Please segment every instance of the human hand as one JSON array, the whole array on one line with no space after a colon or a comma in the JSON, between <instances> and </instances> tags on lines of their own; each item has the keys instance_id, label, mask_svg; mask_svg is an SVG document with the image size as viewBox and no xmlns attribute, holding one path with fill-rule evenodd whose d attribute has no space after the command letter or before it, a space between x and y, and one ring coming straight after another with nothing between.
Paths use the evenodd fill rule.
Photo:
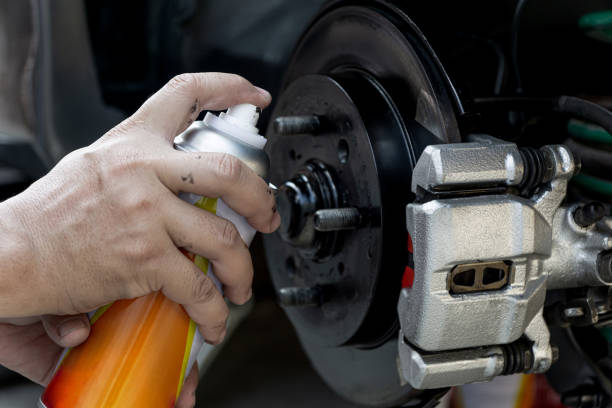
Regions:
<instances>
[{"instance_id":1,"label":"human hand","mask_svg":"<svg viewBox=\"0 0 612 408\"><path fill-rule=\"evenodd\" d=\"M270 101L270 95L235 75L207 73L182 75L175 78L153 96L134 114L91 145L68 154L52 171L21 194L0 204L0 234L7 244L0 246L2 282L0 288L0 317L18 317L46 315L74 315L90 311L118 299L138 297L159 290L169 298L181 304L198 326L205 339L214 345L223 339L228 311L222 296L208 278L177 249L184 248L209 259L217 277L224 285L225 295L234 303L242 304L250 298L253 271L249 252L232 223L186 203L175 196L181 190L212 197L220 197L256 229L265 233L274 231L280 223L273 197L264 181L234 156L214 153L186 153L173 150L173 138L192 123L202 110L219 110L238 103L251 103L264 108Z\"/></svg>"}]
</instances>

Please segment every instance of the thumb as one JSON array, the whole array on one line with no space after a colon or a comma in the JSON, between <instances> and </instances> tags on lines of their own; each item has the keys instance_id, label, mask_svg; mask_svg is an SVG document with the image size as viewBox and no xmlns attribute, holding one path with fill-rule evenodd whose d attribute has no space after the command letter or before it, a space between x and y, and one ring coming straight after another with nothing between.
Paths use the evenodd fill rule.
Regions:
<instances>
[{"instance_id":1,"label":"thumb","mask_svg":"<svg viewBox=\"0 0 612 408\"><path fill-rule=\"evenodd\" d=\"M74 347L84 342L87 338L89 336L90 328L89 320L86 314L80 314L78 315L66 315L62 316L52 315L45 315L41 317L42 324L49 337L57 344L63 347Z\"/></svg>"}]
</instances>

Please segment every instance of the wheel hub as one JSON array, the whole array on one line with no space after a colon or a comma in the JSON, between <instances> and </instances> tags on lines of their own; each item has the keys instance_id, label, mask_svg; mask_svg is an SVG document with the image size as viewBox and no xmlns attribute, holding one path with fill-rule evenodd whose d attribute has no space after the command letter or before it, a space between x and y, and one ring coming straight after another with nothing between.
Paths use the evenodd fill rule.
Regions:
<instances>
[{"instance_id":1,"label":"wheel hub","mask_svg":"<svg viewBox=\"0 0 612 408\"><path fill-rule=\"evenodd\" d=\"M405 206L414 199L410 189L411 173L417 159L426 145L459 140L452 106L454 101L444 87L444 74L420 33L400 11L382 2L358 2L358 6L342 1L333 3L319 16L300 41L286 75L286 82L272 115L274 126L269 127L267 151L272 161L271 182L279 186L277 201L282 223L279 233L264 237L264 245L273 282L286 311L315 367L332 388L347 398L362 404L386 406L416 398L421 393L400 383L395 362L397 354L397 303L405 270L410 262L405 225Z\"/></svg>"}]
</instances>

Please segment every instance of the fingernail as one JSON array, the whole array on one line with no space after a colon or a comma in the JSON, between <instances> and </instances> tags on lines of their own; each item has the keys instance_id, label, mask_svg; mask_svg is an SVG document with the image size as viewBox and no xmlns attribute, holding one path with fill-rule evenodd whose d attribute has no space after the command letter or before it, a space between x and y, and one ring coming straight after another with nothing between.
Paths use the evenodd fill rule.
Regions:
<instances>
[{"instance_id":1,"label":"fingernail","mask_svg":"<svg viewBox=\"0 0 612 408\"><path fill-rule=\"evenodd\" d=\"M75 317L66 320L60 324L57 330L60 337L63 338L67 336L76 330L87 328L85 322L79 317Z\"/></svg>"}]
</instances>

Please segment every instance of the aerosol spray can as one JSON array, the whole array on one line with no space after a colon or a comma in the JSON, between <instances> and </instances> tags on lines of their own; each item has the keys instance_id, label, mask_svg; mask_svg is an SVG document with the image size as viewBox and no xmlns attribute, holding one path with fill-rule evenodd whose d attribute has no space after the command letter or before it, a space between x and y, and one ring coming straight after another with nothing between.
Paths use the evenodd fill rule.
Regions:
<instances>
[{"instance_id":1,"label":"aerosol spray can","mask_svg":"<svg viewBox=\"0 0 612 408\"><path fill-rule=\"evenodd\" d=\"M55 374L39 401L39 408L62 408L66 407L93 408L125 407L136 408L173 407L180 392L186 375L191 369L203 344L203 340L195 324L180 306L158 292L136 299L117 301L98 310L90 316L91 332L87 341L79 346L65 351L57 366ZM263 178L267 175L269 161L263 150L266 140L255 128L260 111L254 105L243 104L232 107L218 116L208 112L203 121L196 121L174 141L176 149L188 152L224 152L236 156ZM236 226L243 240L249 245L256 232L244 218L234 212L220 199L204 197L189 193L181 193L180 198L230 221ZM222 289L206 259L189 253L185 253L205 273Z\"/></svg>"}]
</instances>

